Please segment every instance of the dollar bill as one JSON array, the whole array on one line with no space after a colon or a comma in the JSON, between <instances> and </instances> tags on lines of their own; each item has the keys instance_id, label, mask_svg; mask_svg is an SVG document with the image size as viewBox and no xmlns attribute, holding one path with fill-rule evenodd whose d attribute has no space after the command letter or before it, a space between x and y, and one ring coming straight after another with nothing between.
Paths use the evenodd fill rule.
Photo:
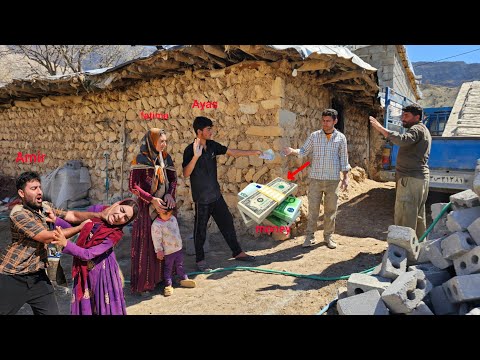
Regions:
<instances>
[{"instance_id":1,"label":"dollar bill","mask_svg":"<svg viewBox=\"0 0 480 360\"><path fill-rule=\"evenodd\" d=\"M274 160L275 156L275 154L272 149L269 149L265 151L259 156L259 158L267 160Z\"/></svg>"},{"instance_id":2,"label":"dollar bill","mask_svg":"<svg viewBox=\"0 0 480 360\"><path fill-rule=\"evenodd\" d=\"M239 210L255 221L259 225L272 211L277 205L277 202L269 198L265 195L257 191L251 195L246 198L242 200L238 203Z\"/></svg>"},{"instance_id":3,"label":"dollar bill","mask_svg":"<svg viewBox=\"0 0 480 360\"><path fill-rule=\"evenodd\" d=\"M286 195L289 195L293 193L297 190L298 186L298 185L292 182L286 180L279 177L278 177L266 184L265 185L270 187L276 190L281 192Z\"/></svg>"},{"instance_id":4,"label":"dollar bill","mask_svg":"<svg viewBox=\"0 0 480 360\"><path fill-rule=\"evenodd\" d=\"M238 197L239 201L246 198L256 192L261 185L260 185L256 183L251 183L248 185L242 190L238 193Z\"/></svg>"}]
</instances>

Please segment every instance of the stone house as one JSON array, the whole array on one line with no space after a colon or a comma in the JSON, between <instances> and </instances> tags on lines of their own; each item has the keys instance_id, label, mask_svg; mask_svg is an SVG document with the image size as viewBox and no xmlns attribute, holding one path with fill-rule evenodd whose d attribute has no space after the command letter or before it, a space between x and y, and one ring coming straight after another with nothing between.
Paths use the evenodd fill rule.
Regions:
<instances>
[{"instance_id":1,"label":"stone house","mask_svg":"<svg viewBox=\"0 0 480 360\"><path fill-rule=\"evenodd\" d=\"M205 115L214 121L216 132L214 139L231 148L264 150L271 148L277 152L284 146L300 147L311 132L321 128L321 113L324 108L333 107L339 111L340 118L337 127L348 137L350 165L365 168L370 175L374 177L379 149L372 146L374 133L368 126L368 115L381 116L376 70L344 47L330 46L277 46L195 45L164 48L147 57L136 59L116 67L68 75L31 80L15 80L0 89L0 155L1 173L14 176L31 169L44 175L72 159L80 159L89 170L92 182L90 197L93 203L105 201L106 163L104 153L109 151L108 171L111 185L110 194L115 199L129 196L128 183L130 163L139 150L139 142L150 127L164 128L168 135L168 150L174 160L179 176L177 198L182 216L193 217L193 207L188 179L184 179L181 171L183 149L195 139L192 124L194 116ZM304 163L305 159L278 156L272 161L265 161L256 157L235 157L221 156L218 161L218 178L225 198L235 217L240 217L236 208L238 192L251 181L265 183L278 176L284 176ZM16 162L18 152L45 155L42 162ZM304 170L296 176L300 195L305 194L308 171ZM201 108L194 106L195 102L218 105Z\"/></svg>"},{"instance_id":2,"label":"stone house","mask_svg":"<svg viewBox=\"0 0 480 360\"><path fill-rule=\"evenodd\" d=\"M364 61L377 68L378 83L380 87L380 96L385 100L385 92L387 87L415 102L417 102L423 96L418 85L419 81L408 58L406 49L404 45L347 45L346 47L360 57ZM394 173L390 171L383 171L381 164L381 152L375 152L375 159L372 158L372 166L378 166L369 173L374 174L373 179L381 181L394 181ZM382 136L371 137L371 147L377 149L383 147L386 142ZM384 118L383 109L380 118Z\"/></svg>"},{"instance_id":3,"label":"stone house","mask_svg":"<svg viewBox=\"0 0 480 360\"><path fill-rule=\"evenodd\" d=\"M422 95L418 83L417 77L414 73L413 67L409 61L406 49L404 45L348 45L347 47L364 61L377 68L378 83L380 87L380 91L385 91L386 86L414 101L418 101Z\"/></svg>"}]
</instances>

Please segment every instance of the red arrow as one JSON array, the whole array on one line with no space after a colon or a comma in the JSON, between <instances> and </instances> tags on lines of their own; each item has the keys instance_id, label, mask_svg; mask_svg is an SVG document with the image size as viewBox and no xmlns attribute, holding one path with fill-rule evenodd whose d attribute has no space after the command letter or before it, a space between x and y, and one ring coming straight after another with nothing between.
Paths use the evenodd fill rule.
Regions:
<instances>
[{"instance_id":1,"label":"red arrow","mask_svg":"<svg viewBox=\"0 0 480 360\"><path fill-rule=\"evenodd\" d=\"M310 165L310 162L308 161L300 167L292 173L293 172L288 171L288 175L287 176L289 180L295 180L295 175L309 165Z\"/></svg>"}]
</instances>

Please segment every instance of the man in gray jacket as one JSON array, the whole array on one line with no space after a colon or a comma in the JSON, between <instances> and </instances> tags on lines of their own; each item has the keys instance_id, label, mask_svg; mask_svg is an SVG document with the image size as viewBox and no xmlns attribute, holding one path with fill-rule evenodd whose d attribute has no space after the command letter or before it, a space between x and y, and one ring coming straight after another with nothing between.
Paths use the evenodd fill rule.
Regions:
<instances>
[{"instance_id":1,"label":"man in gray jacket","mask_svg":"<svg viewBox=\"0 0 480 360\"><path fill-rule=\"evenodd\" d=\"M388 130L381 125L375 118L370 117L370 122L374 129L380 133L394 144L399 146L396 168L396 195L394 221L395 226L396 225L409 227L416 231L418 239L426 232L425 204L427 199L429 188L429 173L428 160L430 152L432 140L430 133L427 127L420 121L422 117L422 109L419 105L413 104L402 109L402 123L403 127L409 129L403 134Z\"/></svg>"}]
</instances>

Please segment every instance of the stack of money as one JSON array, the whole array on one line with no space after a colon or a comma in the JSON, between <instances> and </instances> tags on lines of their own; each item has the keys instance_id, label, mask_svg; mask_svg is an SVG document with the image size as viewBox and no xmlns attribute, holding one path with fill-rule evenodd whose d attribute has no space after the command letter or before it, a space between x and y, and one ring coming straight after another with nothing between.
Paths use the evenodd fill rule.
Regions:
<instances>
[{"instance_id":1,"label":"stack of money","mask_svg":"<svg viewBox=\"0 0 480 360\"><path fill-rule=\"evenodd\" d=\"M293 223L299 214L302 202L301 199L297 198L293 196L290 196L285 200L273 210L272 215L280 219L285 221L290 224Z\"/></svg>"},{"instance_id":2,"label":"stack of money","mask_svg":"<svg viewBox=\"0 0 480 360\"><path fill-rule=\"evenodd\" d=\"M255 193L240 201L237 205L241 213L252 219L259 225L273 210L277 205L276 201L257 191Z\"/></svg>"},{"instance_id":3,"label":"stack of money","mask_svg":"<svg viewBox=\"0 0 480 360\"><path fill-rule=\"evenodd\" d=\"M240 201L246 198L256 192L258 189L259 184L255 183L251 183L245 187L242 191L238 193L238 197L239 201ZM248 227L254 224L254 220L250 218L247 218L245 214L241 211L239 207L237 206L244 222L247 227Z\"/></svg>"},{"instance_id":4,"label":"stack of money","mask_svg":"<svg viewBox=\"0 0 480 360\"><path fill-rule=\"evenodd\" d=\"M249 226L255 223L259 224L269 216L275 208L291 194L297 190L298 185L285 180L281 178L277 178L265 185L255 184L250 184L238 194L240 200L237 205L238 208L246 225Z\"/></svg>"}]
</instances>

